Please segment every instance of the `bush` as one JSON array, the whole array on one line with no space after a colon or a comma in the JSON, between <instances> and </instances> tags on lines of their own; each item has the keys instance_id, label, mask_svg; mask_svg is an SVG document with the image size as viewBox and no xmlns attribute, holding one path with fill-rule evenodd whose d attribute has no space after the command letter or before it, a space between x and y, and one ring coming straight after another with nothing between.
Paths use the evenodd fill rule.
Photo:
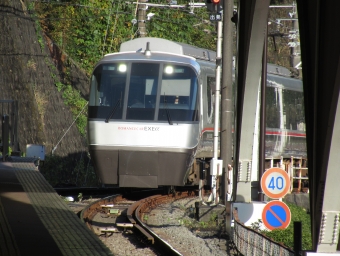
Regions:
<instances>
[{"instance_id":1,"label":"bush","mask_svg":"<svg viewBox=\"0 0 340 256\"><path fill-rule=\"evenodd\" d=\"M310 216L304 208L303 208L291 203L286 203L290 209L291 213L291 222L289 226L284 230L278 229L271 231L262 231L263 234L277 242L283 243L286 247L293 248L294 246L294 222L302 222L302 250L312 250L311 223Z\"/></svg>"},{"instance_id":2,"label":"bush","mask_svg":"<svg viewBox=\"0 0 340 256\"><path fill-rule=\"evenodd\" d=\"M54 187L68 186L89 187L94 187L99 186L99 182L92 165L90 165L90 160L87 156L83 157L84 154L78 154L80 155L65 157L55 156L46 156L44 163L40 167L40 171L48 182Z\"/></svg>"}]
</instances>

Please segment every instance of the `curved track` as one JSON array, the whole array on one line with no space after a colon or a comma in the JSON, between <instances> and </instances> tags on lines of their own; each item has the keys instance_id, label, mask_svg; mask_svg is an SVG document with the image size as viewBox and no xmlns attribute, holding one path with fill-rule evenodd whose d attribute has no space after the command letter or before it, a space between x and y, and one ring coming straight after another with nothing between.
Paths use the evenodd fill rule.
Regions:
<instances>
[{"instance_id":1,"label":"curved track","mask_svg":"<svg viewBox=\"0 0 340 256\"><path fill-rule=\"evenodd\" d=\"M148 214L153 209L162 204L176 200L190 197L197 196L195 192L191 191L186 191L184 192L178 192L168 195L155 195L136 201L131 201L126 199L121 195L115 195L96 201L84 209L81 214L81 218L91 230L99 235L103 234L107 235L114 232L118 232L119 227L124 229L124 231L130 228L138 233L143 240L147 240L150 245L154 247L163 254L168 255L182 255L166 241L161 238L154 232L143 222L144 214ZM100 223L95 219L98 214L102 216L108 216L116 214L117 218L112 217L111 221L104 223L106 224ZM126 218L118 218L117 216L124 216L126 213Z\"/></svg>"}]
</instances>

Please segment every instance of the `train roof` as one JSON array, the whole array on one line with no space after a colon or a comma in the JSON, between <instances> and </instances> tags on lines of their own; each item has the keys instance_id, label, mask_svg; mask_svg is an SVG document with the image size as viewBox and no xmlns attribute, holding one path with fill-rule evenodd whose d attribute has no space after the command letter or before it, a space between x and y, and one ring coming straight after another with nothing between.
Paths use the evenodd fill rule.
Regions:
<instances>
[{"instance_id":1,"label":"train roof","mask_svg":"<svg viewBox=\"0 0 340 256\"><path fill-rule=\"evenodd\" d=\"M166 39L151 37L146 37L142 38L138 38L122 43L120 47L120 52L142 52L146 50L146 46L149 41L150 52L155 51L173 54L188 56L198 59L212 62L216 62L216 52L214 51L198 47L183 43L171 41ZM291 71L284 67L273 64L268 63L267 70L268 73L280 76L291 77Z\"/></svg>"},{"instance_id":2,"label":"train roof","mask_svg":"<svg viewBox=\"0 0 340 256\"><path fill-rule=\"evenodd\" d=\"M149 50L152 52L156 52L176 55L181 56L193 57L197 60L201 60L216 63L216 52L206 49L201 48L183 43L178 42L174 42L166 39L151 37L145 37L143 38L138 38L125 42L121 44L119 53L106 55L106 57L113 56L117 57L121 54L128 53L139 53L147 51L147 43L149 43ZM270 87L284 88L298 91L302 91L302 80L296 78L292 78L290 70L284 67L273 64L268 63L267 68L267 85ZM124 54L124 58L127 58L128 56ZM130 56L131 58L135 58L135 56Z\"/></svg>"},{"instance_id":3,"label":"train roof","mask_svg":"<svg viewBox=\"0 0 340 256\"><path fill-rule=\"evenodd\" d=\"M282 76L291 77L291 71L288 69L284 67L277 65L269 63L267 65L267 71L268 73Z\"/></svg>"},{"instance_id":4,"label":"train roof","mask_svg":"<svg viewBox=\"0 0 340 256\"><path fill-rule=\"evenodd\" d=\"M268 63L267 66L267 86L269 87L273 87L286 89L303 92L303 85L302 80L297 78L293 78L291 75L291 71L288 69L284 67L273 64Z\"/></svg>"},{"instance_id":5,"label":"train roof","mask_svg":"<svg viewBox=\"0 0 340 256\"><path fill-rule=\"evenodd\" d=\"M303 85L302 80L294 78L281 76L270 74L268 74L267 77L267 87L272 87L285 89L302 92L303 90Z\"/></svg>"},{"instance_id":6,"label":"train roof","mask_svg":"<svg viewBox=\"0 0 340 256\"><path fill-rule=\"evenodd\" d=\"M130 51L128 52L122 52L107 54L96 64L96 67L101 64L105 63L109 63L115 61L136 61L159 62L164 62L182 64L186 65L190 65L195 68L196 71L199 72L201 64L198 63L197 59L193 58L193 57L175 54L171 54L163 52L152 52L151 55L147 55L143 52L140 52Z\"/></svg>"},{"instance_id":7,"label":"train roof","mask_svg":"<svg viewBox=\"0 0 340 256\"><path fill-rule=\"evenodd\" d=\"M193 57L197 59L212 62L216 62L216 53L210 50L201 48L186 44L172 41L160 38L148 37L139 38L128 41L121 44L120 48L120 52L127 52L131 51L138 52L142 52L146 50L147 43L149 43L149 48L151 52L155 51L173 54L182 55Z\"/></svg>"}]
</instances>

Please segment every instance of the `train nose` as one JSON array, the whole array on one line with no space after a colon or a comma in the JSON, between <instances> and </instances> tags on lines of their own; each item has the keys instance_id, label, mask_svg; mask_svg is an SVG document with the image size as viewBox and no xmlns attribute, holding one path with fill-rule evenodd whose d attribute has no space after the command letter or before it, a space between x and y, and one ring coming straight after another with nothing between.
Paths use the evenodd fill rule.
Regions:
<instances>
[{"instance_id":1,"label":"train nose","mask_svg":"<svg viewBox=\"0 0 340 256\"><path fill-rule=\"evenodd\" d=\"M191 165L192 157L192 150L181 150L178 152L174 152L155 150L140 151L131 149L129 150L113 150L102 152L94 151L90 154L95 154L95 169L103 184L117 184L121 187L157 188L159 186L170 186L168 185L180 186L184 186L184 178Z\"/></svg>"},{"instance_id":2,"label":"train nose","mask_svg":"<svg viewBox=\"0 0 340 256\"><path fill-rule=\"evenodd\" d=\"M169 185L184 186L183 177L189 167L190 162L191 152L173 152L151 151L125 151L121 150L119 153L119 181L120 187L142 187L157 188L158 186Z\"/></svg>"}]
</instances>

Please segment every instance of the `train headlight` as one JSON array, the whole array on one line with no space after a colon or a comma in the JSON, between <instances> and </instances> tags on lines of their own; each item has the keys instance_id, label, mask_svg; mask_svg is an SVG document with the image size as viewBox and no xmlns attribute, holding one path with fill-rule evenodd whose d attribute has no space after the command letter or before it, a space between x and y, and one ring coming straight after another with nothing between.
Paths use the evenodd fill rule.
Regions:
<instances>
[{"instance_id":1,"label":"train headlight","mask_svg":"<svg viewBox=\"0 0 340 256\"><path fill-rule=\"evenodd\" d=\"M120 64L118 68L119 71L122 72L126 72L127 68L126 64Z\"/></svg>"},{"instance_id":2,"label":"train headlight","mask_svg":"<svg viewBox=\"0 0 340 256\"><path fill-rule=\"evenodd\" d=\"M174 68L171 66L166 66L164 71L165 71L166 74L172 74L174 72Z\"/></svg>"}]
</instances>

